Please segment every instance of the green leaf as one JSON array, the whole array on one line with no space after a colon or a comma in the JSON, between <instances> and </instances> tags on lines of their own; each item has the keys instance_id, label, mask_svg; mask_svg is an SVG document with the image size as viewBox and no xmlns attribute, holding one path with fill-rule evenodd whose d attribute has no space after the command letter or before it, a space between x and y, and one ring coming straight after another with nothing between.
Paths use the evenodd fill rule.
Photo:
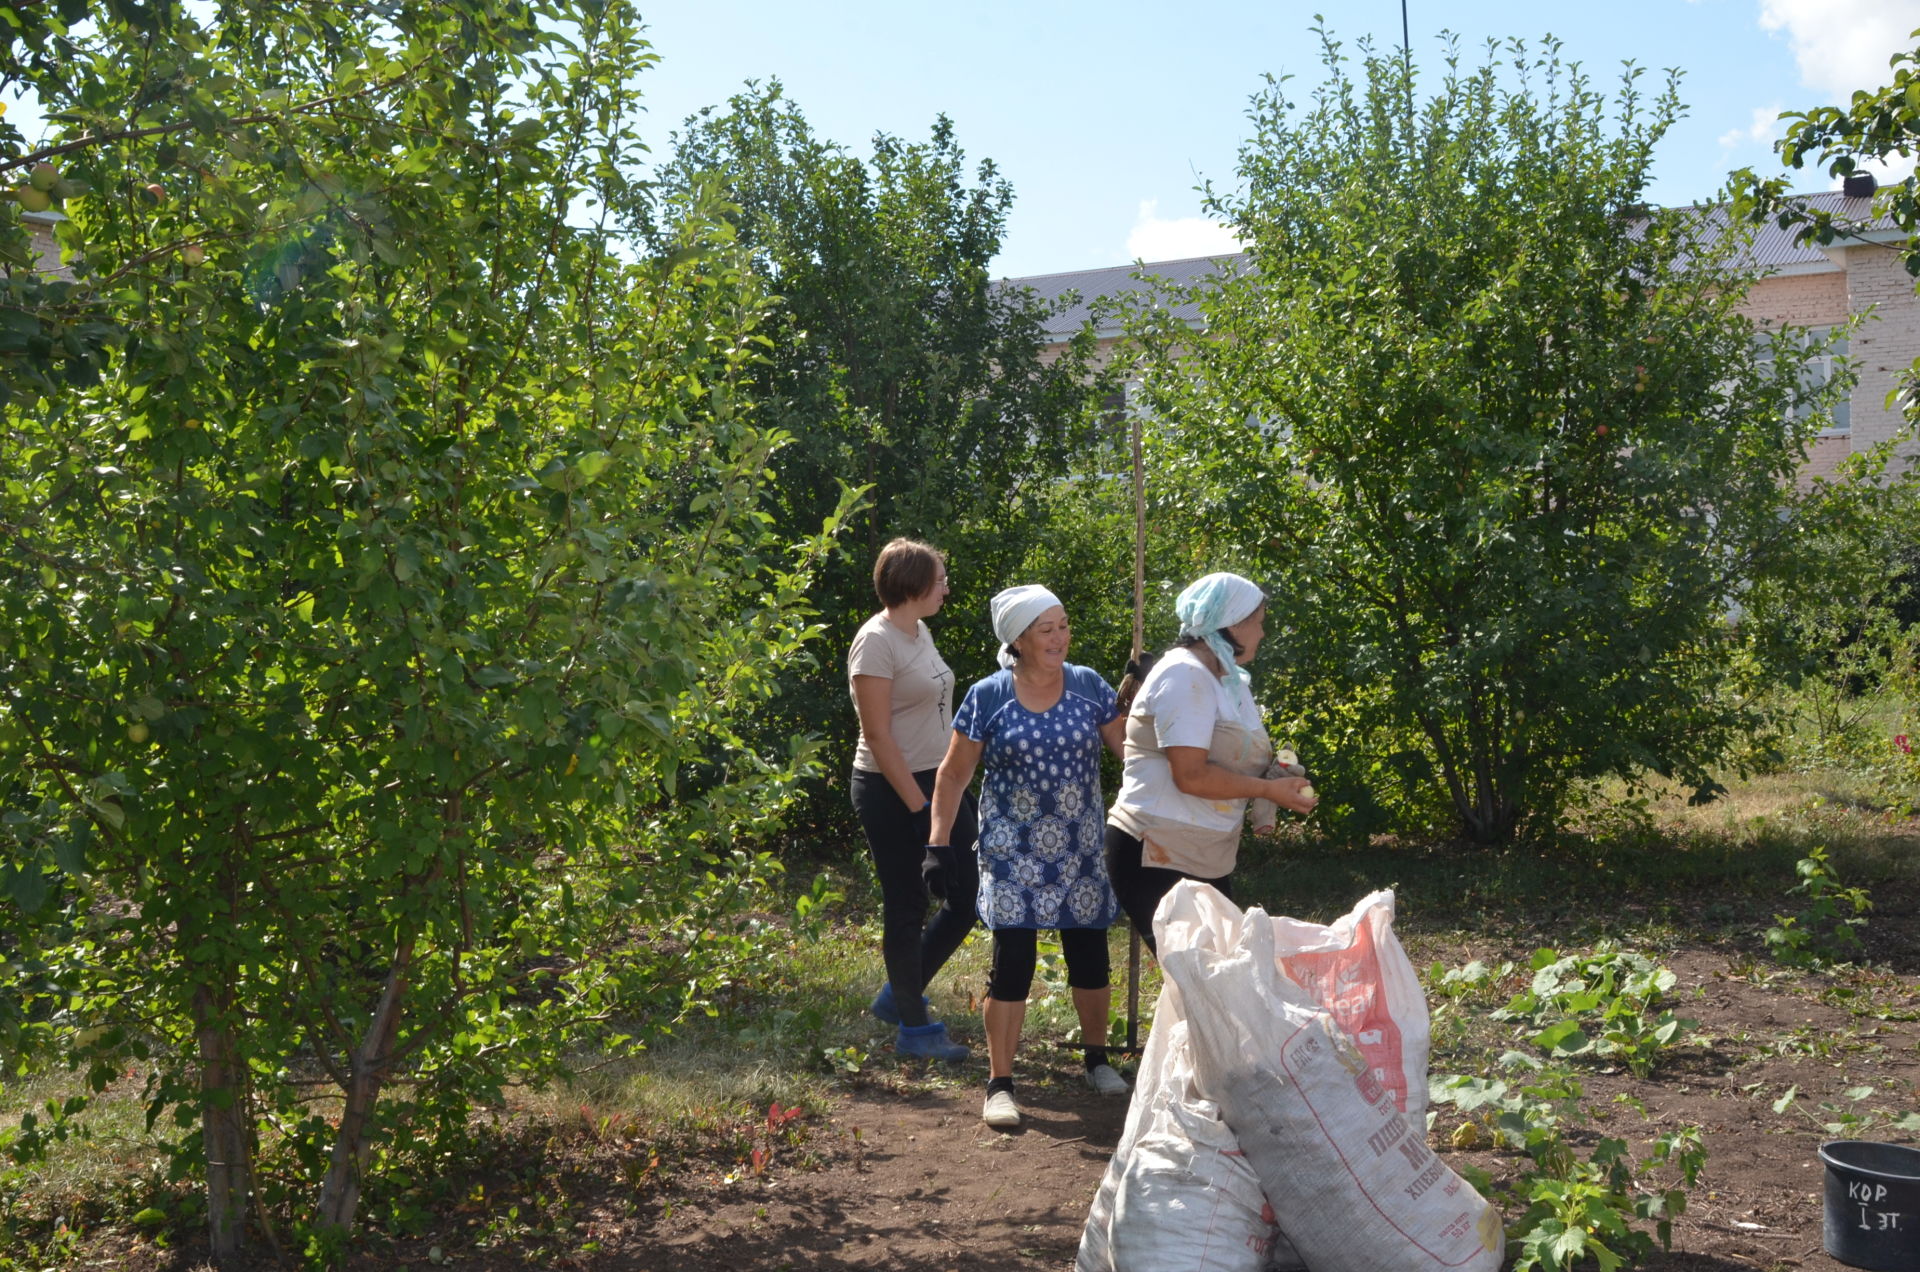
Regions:
<instances>
[{"instance_id":1,"label":"green leaf","mask_svg":"<svg viewBox=\"0 0 1920 1272\"><path fill-rule=\"evenodd\" d=\"M1571 1268L1591 1247L1585 1232L1578 1228L1567 1228L1553 1235L1544 1245L1550 1268Z\"/></svg>"},{"instance_id":2,"label":"green leaf","mask_svg":"<svg viewBox=\"0 0 1920 1272\"><path fill-rule=\"evenodd\" d=\"M1563 1020L1535 1034L1533 1038L1535 1045L1556 1055L1576 1054L1592 1047L1592 1040L1581 1028L1576 1020Z\"/></svg>"},{"instance_id":3,"label":"green leaf","mask_svg":"<svg viewBox=\"0 0 1920 1272\"><path fill-rule=\"evenodd\" d=\"M0 865L0 888L24 911L31 914L40 910L48 897L49 889L44 871L35 863L19 864Z\"/></svg>"},{"instance_id":4,"label":"green leaf","mask_svg":"<svg viewBox=\"0 0 1920 1272\"><path fill-rule=\"evenodd\" d=\"M613 457L610 452L603 450L595 450L582 455L574 462L574 469L580 476L582 485L590 484L599 478L613 463Z\"/></svg>"},{"instance_id":5,"label":"green leaf","mask_svg":"<svg viewBox=\"0 0 1920 1272\"><path fill-rule=\"evenodd\" d=\"M91 826L83 822L72 826L67 833L55 836L52 841L53 857L56 865L66 874L76 876L83 874L86 868L86 849L92 838Z\"/></svg>"}]
</instances>

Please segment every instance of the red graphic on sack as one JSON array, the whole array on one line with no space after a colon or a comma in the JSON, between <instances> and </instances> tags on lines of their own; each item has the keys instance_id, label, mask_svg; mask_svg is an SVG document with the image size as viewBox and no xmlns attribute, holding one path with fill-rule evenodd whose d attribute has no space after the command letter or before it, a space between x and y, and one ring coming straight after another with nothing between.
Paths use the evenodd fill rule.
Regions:
<instances>
[{"instance_id":1,"label":"red graphic on sack","mask_svg":"<svg viewBox=\"0 0 1920 1272\"><path fill-rule=\"evenodd\" d=\"M1355 1084L1363 1100L1369 1104L1378 1104L1386 1090L1370 1068L1356 1075Z\"/></svg>"},{"instance_id":2,"label":"red graphic on sack","mask_svg":"<svg viewBox=\"0 0 1920 1272\"><path fill-rule=\"evenodd\" d=\"M1408 1108L1408 1084L1402 1056L1400 1029L1387 1010L1382 989L1383 975L1375 945L1373 923L1369 920L1356 924L1352 944L1341 950L1299 952L1279 958L1282 972L1313 996L1358 1048L1366 1062L1366 1072L1357 1078L1362 1094L1372 1102L1378 1094L1369 1094L1368 1081L1389 1091L1402 1113Z\"/></svg>"}]
</instances>

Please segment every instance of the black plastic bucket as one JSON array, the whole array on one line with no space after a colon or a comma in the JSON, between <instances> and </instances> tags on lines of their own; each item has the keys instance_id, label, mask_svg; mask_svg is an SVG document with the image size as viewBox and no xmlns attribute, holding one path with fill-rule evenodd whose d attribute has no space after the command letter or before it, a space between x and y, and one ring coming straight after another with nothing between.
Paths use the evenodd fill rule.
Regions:
<instances>
[{"instance_id":1,"label":"black plastic bucket","mask_svg":"<svg viewBox=\"0 0 1920 1272\"><path fill-rule=\"evenodd\" d=\"M1819 1155L1826 1167L1823 1222L1823 1249L1842 1263L1876 1272L1920 1272L1920 1150L1906 1146L1866 1141L1834 1141L1820 1146Z\"/></svg>"}]
</instances>

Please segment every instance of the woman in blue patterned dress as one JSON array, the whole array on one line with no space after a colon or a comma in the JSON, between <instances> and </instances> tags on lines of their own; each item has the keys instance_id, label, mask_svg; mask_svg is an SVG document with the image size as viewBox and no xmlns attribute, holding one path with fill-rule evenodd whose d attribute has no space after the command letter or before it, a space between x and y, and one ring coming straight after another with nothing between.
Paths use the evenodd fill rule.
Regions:
<instances>
[{"instance_id":1,"label":"woman in blue patterned dress","mask_svg":"<svg viewBox=\"0 0 1920 1272\"><path fill-rule=\"evenodd\" d=\"M1111 988L1106 931L1119 912L1104 855L1104 808L1098 772L1101 746L1120 754L1124 724L1113 689L1093 670L1065 662L1071 634L1064 608L1048 589L1030 585L1008 589L994 597L992 611L1003 670L973 684L954 719L948 749L936 776L926 867L930 884L958 868L958 857L946 846L962 796L983 761L986 770L979 810L977 912L993 935L988 993L983 1010L991 1073L982 1118L997 1129L1017 1126L1021 1117L1013 1095L1013 1064L1036 963L1038 930L1058 930L1085 1047L1088 1084L1100 1094L1125 1094L1129 1087L1108 1062L1105 1049Z\"/></svg>"}]
</instances>

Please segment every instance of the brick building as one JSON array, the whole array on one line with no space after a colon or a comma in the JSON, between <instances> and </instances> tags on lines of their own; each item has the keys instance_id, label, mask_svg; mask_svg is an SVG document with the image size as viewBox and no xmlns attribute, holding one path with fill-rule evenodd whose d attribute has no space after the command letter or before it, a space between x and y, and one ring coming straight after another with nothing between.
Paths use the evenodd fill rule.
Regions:
<instances>
[{"instance_id":1,"label":"brick building","mask_svg":"<svg viewBox=\"0 0 1920 1272\"><path fill-rule=\"evenodd\" d=\"M1862 234L1825 248L1795 246L1791 233L1768 225L1752 245L1754 260L1769 273L1750 290L1743 312L1760 324L1785 323L1822 331L1861 315L1861 322L1849 341L1846 357L1857 377L1844 413L1836 412L1835 424L1814 442L1802 481L1830 474L1845 457L1901 435L1900 452L1920 455L1897 402L1888 401L1920 356L1920 298L1896 248L1907 238L1883 218ZM1871 199L1832 192L1803 197L1806 203L1854 222L1868 221Z\"/></svg>"},{"instance_id":2,"label":"brick building","mask_svg":"<svg viewBox=\"0 0 1920 1272\"><path fill-rule=\"evenodd\" d=\"M54 234L54 226L65 217L61 213L53 211L40 212L21 212L21 220L29 232L36 255L36 269L46 273L58 273L62 271L59 246Z\"/></svg>"}]
</instances>

